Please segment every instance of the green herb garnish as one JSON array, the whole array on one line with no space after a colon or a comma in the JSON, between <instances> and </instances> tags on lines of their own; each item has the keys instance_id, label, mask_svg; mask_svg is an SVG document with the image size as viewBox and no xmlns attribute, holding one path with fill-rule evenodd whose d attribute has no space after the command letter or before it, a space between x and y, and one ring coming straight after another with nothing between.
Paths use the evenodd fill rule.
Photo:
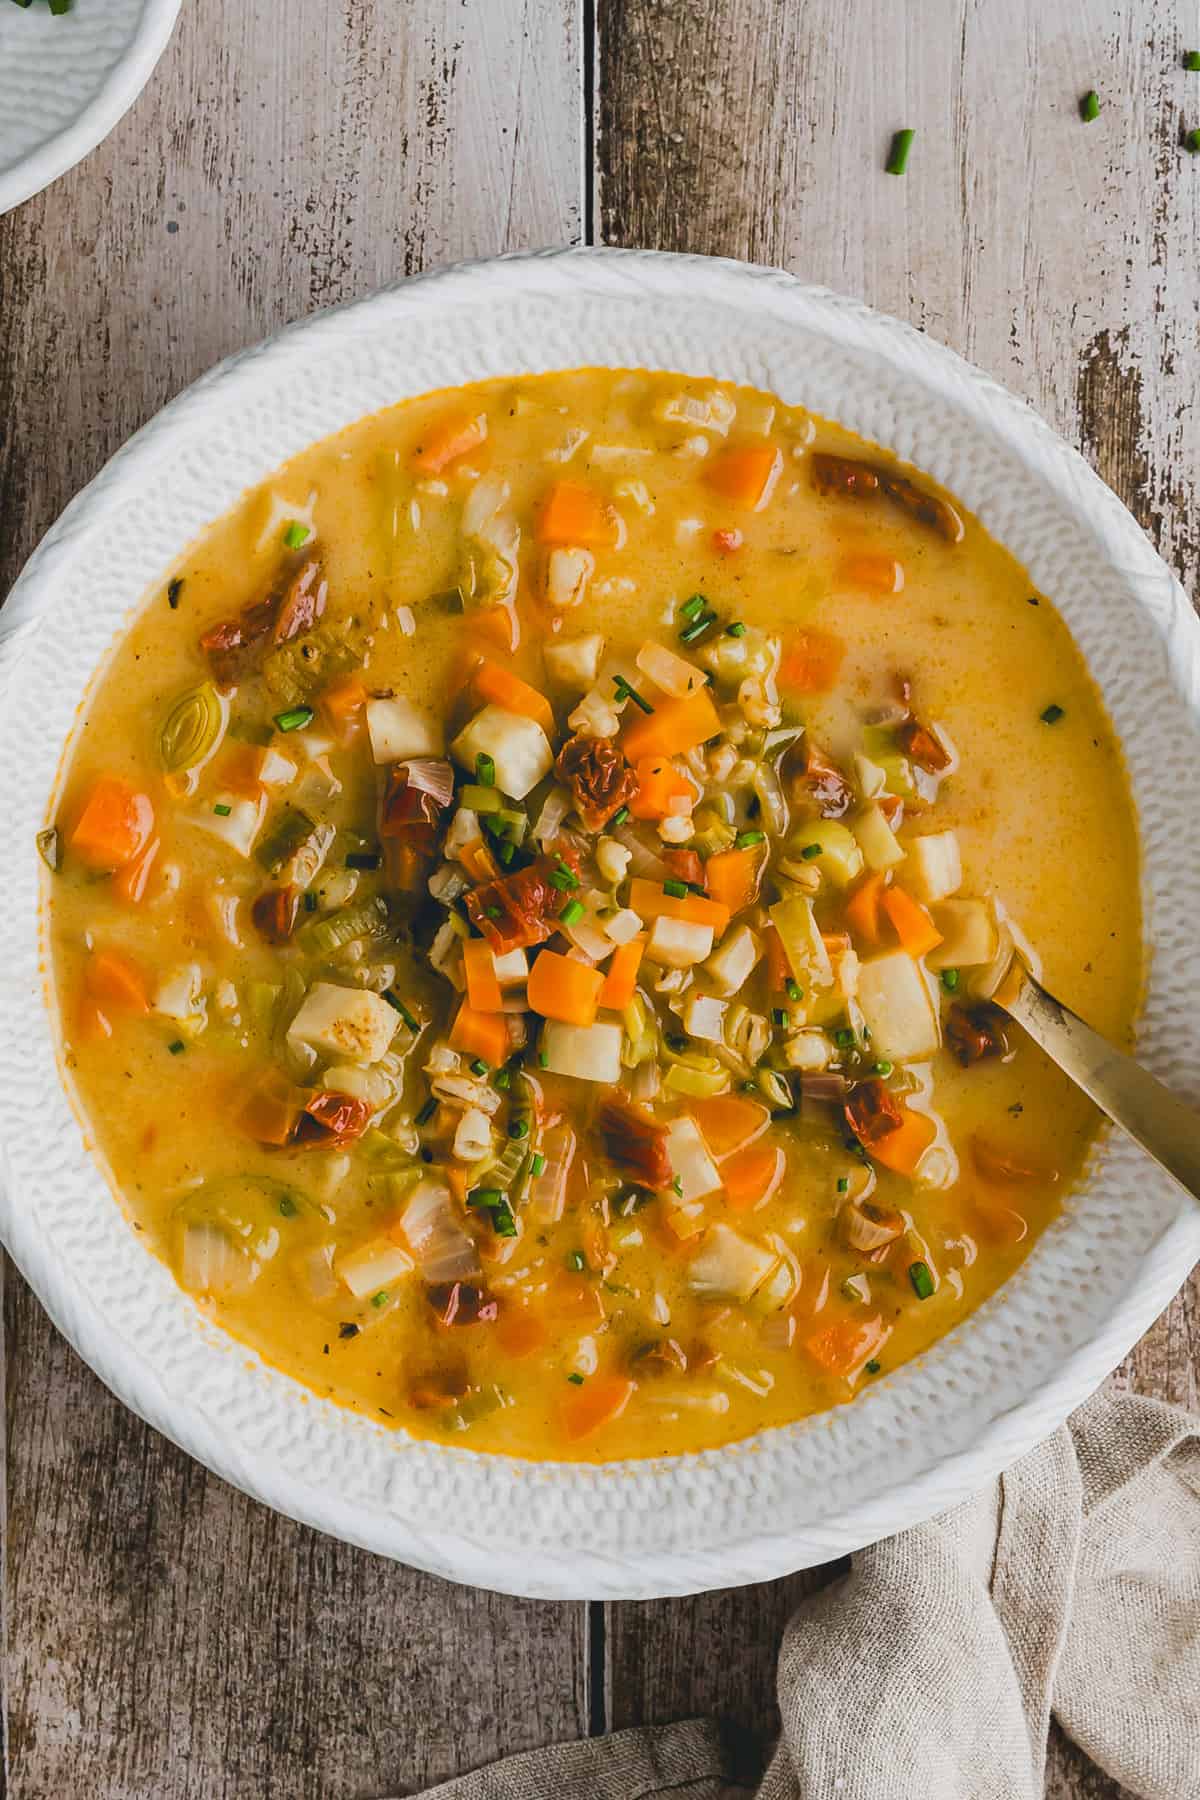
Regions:
<instances>
[{"instance_id":1,"label":"green herb garnish","mask_svg":"<svg viewBox=\"0 0 1200 1800\"><path fill-rule=\"evenodd\" d=\"M778 1028L786 1028L789 1023L789 1016L785 1008L774 1008L771 1015L773 1025Z\"/></svg>"},{"instance_id":2,"label":"green herb garnish","mask_svg":"<svg viewBox=\"0 0 1200 1800\"><path fill-rule=\"evenodd\" d=\"M645 714L652 714L655 708L622 676L618 675L613 677L617 700L632 700L637 707Z\"/></svg>"},{"instance_id":3,"label":"green herb garnish","mask_svg":"<svg viewBox=\"0 0 1200 1800\"><path fill-rule=\"evenodd\" d=\"M576 1272L582 1272L585 1267L585 1259L581 1251L575 1250L568 1253L565 1259L567 1267Z\"/></svg>"},{"instance_id":4,"label":"green herb garnish","mask_svg":"<svg viewBox=\"0 0 1200 1800\"><path fill-rule=\"evenodd\" d=\"M1182 59L1182 67L1189 72L1200 72L1200 50L1193 50L1185 53Z\"/></svg>"},{"instance_id":5,"label":"green herb garnish","mask_svg":"<svg viewBox=\"0 0 1200 1800\"><path fill-rule=\"evenodd\" d=\"M709 610L704 612L678 633L679 641L686 645L691 645L703 637L718 620L718 616L715 611Z\"/></svg>"},{"instance_id":6,"label":"green herb garnish","mask_svg":"<svg viewBox=\"0 0 1200 1800\"><path fill-rule=\"evenodd\" d=\"M176 577L170 580L167 587L167 599L169 608L173 610L177 609L184 584L183 578Z\"/></svg>"},{"instance_id":7,"label":"green herb garnish","mask_svg":"<svg viewBox=\"0 0 1200 1800\"><path fill-rule=\"evenodd\" d=\"M285 530L283 540L285 545L290 549L297 549L303 546L312 533L309 528L293 521Z\"/></svg>"},{"instance_id":8,"label":"green herb garnish","mask_svg":"<svg viewBox=\"0 0 1200 1800\"><path fill-rule=\"evenodd\" d=\"M1039 715L1041 722L1052 725L1058 722L1064 715L1064 708L1056 703L1051 703Z\"/></svg>"},{"instance_id":9,"label":"green herb garnish","mask_svg":"<svg viewBox=\"0 0 1200 1800\"><path fill-rule=\"evenodd\" d=\"M905 172L911 147L915 136L915 130L911 128L903 128L894 134L884 170L891 175L902 176Z\"/></svg>"},{"instance_id":10,"label":"green herb garnish","mask_svg":"<svg viewBox=\"0 0 1200 1800\"><path fill-rule=\"evenodd\" d=\"M926 1300L932 1296L935 1290L932 1274L927 1264L923 1261L916 1261L909 1266L908 1274L913 1289L919 1299Z\"/></svg>"},{"instance_id":11,"label":"green herb garnish","mask_svg":"<svg viewBox=\"0 0 1200 1800\"><path fill-rule=\"evenodd\" d=\"M371 1304L376 1308L381 1308L386 1305L390 1297L387 1290L380 1290L373 1295L371 1299Z\"/></svg>"},{"instance_id":12,"label":"green herb garnish","mask_svg":"<svg viewBox=\"0 0 1200 1800\"><path fill-rule=\"evenodd\" d=\"M876 1359L869 1359L865 1365L866 1372L872 1375L880 1374L881 1365Z\"/></svg>"},{"instance_id":13,"label":"green herb garnish","mask_svg":"<svg viewBox=\"0 0 1200 1800\"><path fill-rule=\"evenodd\" d=\"M182 1040L176 1039L167 1046L169 1052L172 1056L176 1056L184 1052L185 1048L185 1044Z\"/></svg>"},{"instance_id":14,"label":"green herb garnish","mask_svg":"<svg viewBox=\"0 0 1200 1800\"><path fill-rule=\"evenodd\" d=\"M851 1027L842 1027L834 1031L833 1035L835 1044L842 1049L851 1049L855 1047L857 1040L855 1030Z\"/></svg>"},{"instance_id":15,"label":"green herb garnish","mask_svg":"<svg viewBox=\"0 0 1200 1800\"><path fill-rule=\"evenodd\" d=\"M508 1137L513 1140L521 1140L528 1136L530 1128L528 1119L522 1117L515 1117L508 1122Z\"/></svg>"},{"instance_id":16,"label":"green herb garnish","mask_svg":"<svg viewBox=\"0 0 1200 1800\"><path fill-rule=\"evenodd\" d=\"M788 978L784 985L789 999L796 1003L803 998L803 990L799 983L793 978Z\"/></svg>"},{"instance_id":17,"label":"green herb garnish","mask_svg":"<svg viewBox=\"0 0 1200 1800\"><path fill-rule=\"evenodd\" d=\"M489 1071L489 1066L482 1058L476 1058L471 1061L469 1065L471 1072L480 1077L486 1076Z\"/></svg>"},{"instance_id":18,"label":"green herb garnish","mask_svg":"<svg viewBox=\"0 0 1200 1800\"><path fill-rule=\"evenodd\" d=\"M740 621L735 621L726 627L726 635L736 638L744 637L746 631L746 627L744 623Z\"/></svg>"},{"instance_id":19,"label":"green herb garnish","mask_svg":"<svg viewBox=\"0 0 1200 1800\"><path fill-rule=\"evenodd\" d=\"M662 883L663 893L671 897L686 898L688 891L688 883L675 879L668 879Z\"/></svg>"},{"instance_id":20,"label":"green herb garnish","mask_svg":"<svg viewBox=\"0 0 1200 1800\"><path fill-rule=\"evenodd\" d=\"M707 603L705 597L697 592L679 607L679 616L685 620L692 620L705 610Z\"/></svg>"},{"instance_id":21,"label":"green herb garnish","mask_svg":"<svg viewBox=\"0 0 1200 1800\"><path fill-rule=\"evenodd\" d=\"M477 753L475 767L476 779L479 785L487 787L495 786L496 779L496 772L494 758L486 753Z\"/></svg>"},{"instance_id":22,"label":"green herb garnish","mask_svg":"<svg viewBox=\"0 0 1200 1800\"><path fill-rule=\"evenodd\" d=\"M227 817L231 815L232 811L231 805L227 803L215 803L212 809L214 814L221 817Z\"/></svg>"},{"instance_id":23,"label":"green herb garnish","mask_svg":"<svg viewBox=\"0 0 1200 1800\"><path fill-rule=\"evenodd\" d=\"M1099 98L1095 90L1089 90L1081 99L1079 108L1081 119L1085 122L1091 122L1098 118L1101 110Z\"/></svg>"},{"instance_id":24,"label":"green herb garnish","mask_svg":"<svg viewBox=\"0 0 1200 1800\"><path fill-rule=\"evenodd\" d=\"M849 1182L848 1177L838 1177L836 1185L838 1194L844 1194L848 1192Z\"/></svg>"},{"instance_id":25,"label":"green herb garnish","mask_svg":"<svg viewBox=\"0 0 1200 1800\"><path fill-rule=\"evenodd\" d=\"M546 1159L544 1153L535 1150L530 1157L529 1172L532 1178L538 1177L545 1171Z\"/></svg>"},{"instance_id":26,"label":"green herb garnish","mask_svg":"<svg viewBox=\"0 0 1200 1800\"><path fill-rule=\"evenodd\" d=\"M382 993L384 999L399 1015L404 1024L415 1033L421 1029L418 1020L399 997L389 990Z\"/></svg>"},{"instance_id":27,"label":"green herb garnish","mask_svg":"<svg viewBox=\"0 0 1200 1800\"><path fill-rule=\"evenodd\" d=\"M958 989L960 981L960 971L956 968L947 968L941 972L941 981L945 991L953 993Z\"/></svg>"},{"instance_id":28,"label":"green herb garnish","mask_svg":"<svg viewBox=\"0 0 1200 1800\"><path fill-rule=\"evenodd\" d=\"M881 1060L876 1062L873 1066L874 1073L881 1077L886 1077L892 1075L894 1066L891 1061L885 1060Z\"/></svg>"},{"instance_id":29,"label":"green herb garnish","mask_svg":"<svg viewBox=\"0 0 1200 1800\"><path fill-rule=\"evenodd\" d=\"M493 1084L499 1091L508 1091L511 1087L511 1071L507 1068L499 1068L493 1078Z\"/></svg>"},{"instance_id":30,"label":"green herb garnish","mask_svg":"<svg viewBox=\"0 0 1200 1800\"><path fill-rule=\"evenodd\" d=\"M1192 128L1184 133L1182 141L1184 149L1190 154L1195 155L1200 154L1200 128Z\"/></svg>"},{"instance_id":31,"label":"green herb garnish","mask_svg":"<svg viewBox=\"0 0 1200 1800\"><path fill-rule=\"evenodd\" d=\"M628 806L622 805L612 817L609 824L616 825L620 825L626 822L630 817L630 810Z\"/></svg>"},{"instance_id":32,"label":"green herb garnish","mask_svg":"<svg viewBox=\"0 0 1200 1800\"><path fill-rule=\"evenodd\" d=\"M818 843L811 843L802 847L800 854L802 859L806 861L811 861L820 856L822 852L822 846Z\"/></svg>"},{"instance_id":33,"label":"green herb garnish","mask_svg":"<svg viewBox=\"0 0 1200 1800\"><path fill-rule=\"evenodd\" d=\"M568 1375L567 1379L571 1384L579 1386L583 1385L585 1378L581 1373L573 1372Z\"/></svg>"},{"instance_id":34,"label":"green herb garnish","mask_svg":"<svg viewBox=\"0 0 1200 1800\"><path fill-rule=\"evenodd\" d=\"M766 833L761 830L750 830L740 833L735 840L735 848L740 850L750 848L765 841Z\"/></svg>"},{"instance_id":35,"label":"green herb garnish","mask_svg":"<svg viewBox=\"0 0 1200 1800\"><path fill-rule=\"evenodd\" d=\"M433 1116L437 1109L438 1103L436 1097L430 1096L423 1104L415 1116L414 1122L418 1127L426 1124Z\"/></svg>"},{"instance_id":36,"label":"green herb garnish","mask_svg":"<svg viewBox=\"0 0 1200 1800\"><path fill-rule=\"evenodd\" d=\"M286 710L274 716L274 722L280 733L288 733L305 727L311 723L315 716L313 709L307 706L298 706Z\"/></svg>"},{"instance_id":37,"label":"green herb garnish","mask_svg":"<svg viewBox=\"0 0 1200 1800\"><path fill-rule=\"evenodd\" d=\"M563 909L559 916L559 923L564 926L569 926L575 923L584 916L586 910L582 902L573 898Z\"/></svg>"}]
</instances>

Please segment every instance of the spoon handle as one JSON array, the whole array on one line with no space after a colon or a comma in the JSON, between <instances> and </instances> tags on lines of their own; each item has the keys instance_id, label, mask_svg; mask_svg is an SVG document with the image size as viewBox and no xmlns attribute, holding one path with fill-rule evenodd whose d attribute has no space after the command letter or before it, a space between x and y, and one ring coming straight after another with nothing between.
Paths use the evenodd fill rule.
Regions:
<instances>
[{"instance_id":1,"label":"spoon handle","mask_svg":"<svg viewBox=\"0 0 1200 1800\"><path fill-rule=\"evenodd\" d=\"M1018 991L1005 998L1006 1009L1052 1059L1173 1178L1200 1202L1200 1113L1177 1097L1129 1056L1120 1052L1026 973Z\"/></svg>"}]
</instances>

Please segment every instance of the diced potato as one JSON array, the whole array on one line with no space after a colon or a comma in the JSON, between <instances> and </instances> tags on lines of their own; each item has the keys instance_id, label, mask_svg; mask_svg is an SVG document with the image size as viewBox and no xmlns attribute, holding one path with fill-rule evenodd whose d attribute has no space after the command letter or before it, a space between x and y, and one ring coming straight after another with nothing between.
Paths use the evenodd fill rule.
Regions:
<instances>
[{"instance_id":1,"label":"diced potato","mask_svg":"<svg viewBox=\"0 0 1200 1800\"><path fill-rule=\"evenodd\" d=\"M621 1078L622 1025L601 1021L585 1027L549 1020L542 1027L540 1042L542 1065L549 1072L601 1083L616 1083Z\"/></svg>"},{"instance_id":2,"label":"diced potato","mask_svg":"<svg viewBox=\"0 0 1200 1800\"><path fill-rule=\"evenodd\" d=\"M871 805L858 814L851 825L868 867L874 871L882 871L893 867L905 859L905 850L891 829L878 805Z\"/></svg>"},{"instance_id":3,"label":"diced potato","mask_svg":"<svg viewBox=\"0 0 1200 1800\"><path fill-rule=\"evenodd\" d=\"M489 703L472 719L451 745L451 753L459 764L473 773L479 755L489 755L494 762L496 784L503 794L520 801L549 773L553 765L553 753L543 730L536 720Z\"/></svg>"},{"instance_id":4,"label":"diced potato","mask_svg":"<svg viewBox=\"0 0 1200 1800\"><path fill-rule=\"evenodd\" d=\"M152 1011L183 1027L194 1028L204 1020L205 1008L202 992L203 974L199 965L193 963L179 966L169 972L159 984L154 996Z\"/></svg>"},{"instance_id":5,"label":"diced potato","mask_svg":"<svg viewBox=\"0 0 1200 1800\"><path fill-rule=\"evenodd\" d=\"M606 641L601 633L591 633L546 644L543 653L548 673L552 679L564 685L585 689L595 682Z\"/></svg>"},{"instance_id":6,"label":"diced potato","mask_svg":"<svg viewBox=\"0 0 1200 1800\"><path fill-rule=\"evenodd\" d=\"M364 1299L377 1293L389 1284L411 1273L414 1263L408 1252L385 1236L337 1257L336 1272L343 1285L357 1298Z\"/></svg>"},{"instance_id":7,"label":"diced potato","mask_svg":"<svg viewBox=\"0 0 1200 1800\"><path fill-rule=\"evenodd\" d=\"M595 570L595 557L585 548L557 547L550 550L546 560L545 581L545 596L550 605L561 610L575 607L583 600L589 581Z\"/></svg>"},{"instance_id":8,"label":"diced potato","mask_svg":"<svg viewBox=\"0 0 1200 1800\"><path fill-rule=\"evenodd\" d=\"M645 950L647 959L667 968L686 969L703 960L712 952L714 930L709 926L660 915L654 922Z\"/></svg>"},{"instance_id":9,"label":"diced potato","mask_svg":"<svg viewBox=\"0 0 1200 1800\"><path fill-rule=\"evenodd\" d=\"M859 972L858 1003L870 1033L871 1049L880 1056L901 1062L919 1060L932 1056L940 1044L939 1019L922 968L904 950L898 950L862 961Z\"/></svg>"},{"instance_id":10,"label":"diced potato","mask_svg":"<svg viewBox=\"0 0 1200 1800\"><path fill-rule=\"evenodd\" d=\"M496 954L493 958L494 971L501 988L526 982L528 974L528 961L526 953L523 949L515 949L503 954Z\"/></svg>"},{"instance_id":11,"label":"diced potato","mask_svg":"<svg viewBox=\"0 0 1200 1800\"><path fill-rule=\"evenodd\" d=\"M385 1056L399 1023L399 1015L381 996L364 989L348 989L332 983L319 982L309 991L288 1030L288 1037L305 1043L324 1056L359 1063L373 1063Z\"/></svg>"},{"instance_id":12,"label":"diced potato","mask_svg":"<svg viewBox=\"0 0 1200 1800\"><path fill-rule=\"evenodd\" d=\"M672 1120L667 1131L667 1147L675 1182L675 1193L686 1204L717 1191L721 1185L721 1176L694 1119L686 1115Z\"/></svg>"},{"instance_id":13,"label":"diced potato","mask_svg":"<svg viewBox=\"0 0 1200 1800\"><path fill-rule=\"evenodd\" d=\"M769 908L769 916L777 931L793 977L805 988L830 986L833 979L831 961L815 918L811 900L801 894L778 902Z\"/></svg>"},{"instance_id":14,"label":"diced potato","mask_svg":"<svg viewBox=\"0 0 1200 1800\"><path fill-rule=\"evenodd\" d=\"M747 1299L772 1273L779 1259L777 1251L747 1239L723 1223L712 1227L688 1268L688 1284L694 1293L715 1298Z\"/></svg>"},{"instance_id":15,"label":"diced potato","mask_svg":"<svg viewBox=\"0 0 1200 1800\"><path fill-rule=\"evenodd\" d=\"M926 904L938 902L956 893L962 884L963 874L957 835L952 829L938 833L923 835L909 841L906 881Z\"/></svg>"},{"instance_id":16,"label":"diced potato","mask_svg":"<svg viewBox=\"0 0 1200 1800\"><path fill-rule=\"evenodd\" d=\"M270 745L262 750L259 763L258 781L265 786L288 786L297 774L297 765L288 757Z\"/></svg>"},{"instance_id":17,"label":"diced potato","mask_svg":"<svg viewBox=\"0 0 1200 1800\"><path fill-rule=\"evenodd\" d=\"M402 696L369 699L365 707L367 726L374 760L377 765L391 764L410 758L438 757L442 755L443 740L440 726L433 716L416 708Z\"/></svg>"},{"instance_id":18,"label":"diced potato","mask_svg":"<svg viewBox=\"0 0 1200 1800\"><path fill-rule=\"evenodd\" d=\"M808 852L807 859L836 887L846 887L862 873L864 861L863 851L851 830L836 820L821 819L801 826L789 842L789 856ZM820 854L812 855L811 848L815 844Z\"/></svg>"},{"instance_id":19,"label":"diced potato","mask_svg":"<svg viewBox=\"0 0 1200 1800\"><path fill-rule=\"evenodd\" d=\"M744 923L726 937L720 946L705 963L703 973L708 982L719 994L727 996L739 992L762 956L762 945L755 933Z\"/></svg>"},{"instance_id":20,"label":"diced potato","mask_svg":"<svg viewBox=\"0 0 1200 1800\"><path fill-rule=\"evenodd\" d=\"M947 899L933 908L933 917L943 941L927 954L926 960L929 967L936 970L959 967L972 967L992 963L998 955L1000 947L999 933L993 915L985 903L977 899Z\"/></svg>"},{"instance_id":21,"label":"diced potato","mask_svg":"<svg viewBox=\"0 0 1200 1800\"><path fill-rule=\"evenodd\" d=\"M728 1009L728 1001L711 995L690 994L685 1003L682 1018L685 1031L694 1038L715 1042L723 1042L725 1016Z\"/></svg>"},{"instance_id":22,"label":"diced potato","mask_svg":"<svg viewBox=\"0 0 1200 1800\"><path fill-rule=\"evenodd\" d=\"M880 764L860 752L855 752L853 759L854 776L856 784L862 797L867 800L873 800L886 791L887 783L886 771Z\"/></svg>"},{"instance_id":23,"label":"diced potato","mask_svg":"<svg viewBox=\"0 0 1200 1800\"><path fill-rule=\"evenodd\" d=\"M487 1114L475 1107L469 1107L460 1115L456 1128L453 1143L453 1154L457 1160L469 1163L477 1162L492 1152L492 1127Z\"/></svg>"},{"instance_id":24,"label":"diced potato","mask_svg":"<svg viewBox=\"0 0 1200 1800\"><path fill-rule=\"evenodd\" d=\"M649 639L640 648L635 659L638 668L662 691L674 697L682 698L692 693L702 685L704 678L696 666L666 647Z\"/></svg>"},{"instance_id":25,"label":"diced potato","mask_svg":"<svg viewBox=\"0 0 1200 1800\"><path fill-rule=\"evenodd\" d=\"M232 793L220 793L211 800L207 799L187 815L194 825L219 840L244 857L249 857L262 826L266 811L266 796L261 794L257 800L241 798Z\"/></svg>"}]
</instances>

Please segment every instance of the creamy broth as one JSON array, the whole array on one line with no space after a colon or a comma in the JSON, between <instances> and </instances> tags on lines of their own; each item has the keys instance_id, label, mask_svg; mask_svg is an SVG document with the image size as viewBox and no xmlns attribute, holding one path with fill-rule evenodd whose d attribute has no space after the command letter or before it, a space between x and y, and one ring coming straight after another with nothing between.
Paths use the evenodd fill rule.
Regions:
<instances>
[{"instance_id":1,"label":"creamy broth","mask_svg":"<svg viewBox=\"0 0 1200 1800\"><path fill-rule=\"evenodd\" d=\"M86 704L45 839L54 991L70 1079L92 1143L142 1238L217 1322L320 1395L420 1434L534 1458L613 1458L710 1447L845 1401L946 1333L1012 1273L1078 1178L1097 1131L1096 1111L990 1004L1015 933L1037 950L1048 986L1116 1042L1129 1043L1141 972L1136 829L1121 757L1099 697L1050 597L936 485L839 428L752 391L665 375L586 370L434 394L373 416L297 457L196 544L122 637ZM514 954L506 895L523 868L541 883ZM591 827L620 782L629 804Z\"/></svg>"}]
</instances>

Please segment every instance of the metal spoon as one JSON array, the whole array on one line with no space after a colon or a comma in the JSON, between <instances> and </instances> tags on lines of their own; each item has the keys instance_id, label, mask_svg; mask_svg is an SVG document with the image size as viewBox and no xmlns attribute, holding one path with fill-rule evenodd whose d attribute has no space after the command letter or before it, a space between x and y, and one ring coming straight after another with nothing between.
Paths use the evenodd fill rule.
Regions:
<instances>
[{"instance_id":1,"label":"metal spoon","mask_svg":"<svg viewBox=\"0 0 1200 1800\"><path fill-rule=\"evenodd\" d=\"M1200 1115L1127 1055L1117 1050L1066 1006L1049 994L1027 970L1021 969L1019 982L1014 968L995 998L1052 1060L1196 1200L1200 1202Z\"/></svg>"}]
</instances>

